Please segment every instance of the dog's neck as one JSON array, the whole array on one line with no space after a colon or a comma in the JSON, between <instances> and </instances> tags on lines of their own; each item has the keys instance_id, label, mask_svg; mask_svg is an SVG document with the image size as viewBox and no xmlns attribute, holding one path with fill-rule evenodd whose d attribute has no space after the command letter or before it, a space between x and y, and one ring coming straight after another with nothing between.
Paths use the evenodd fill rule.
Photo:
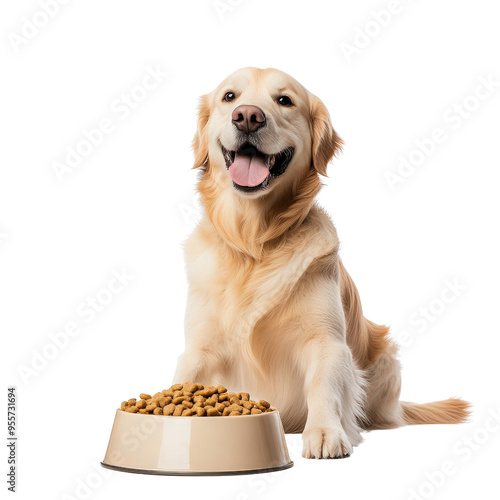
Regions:
<instances>
[{"instance_id":1,"label":"dog's neck","mask_svg":"<svg viewBox=\"0 0 500 500\"><path fill-rule=\"evenodd\" d=\"M228 189L215 179L209 167L202 175L198 186L208 219L220 238L235 252L241 257L260 260L268 253L280 245L281 241L303 222L308 214L321 185L318 175L312 168L287 190L254 199L247 199L235 193L233 188Z\"/></svg>"}]
</instances>

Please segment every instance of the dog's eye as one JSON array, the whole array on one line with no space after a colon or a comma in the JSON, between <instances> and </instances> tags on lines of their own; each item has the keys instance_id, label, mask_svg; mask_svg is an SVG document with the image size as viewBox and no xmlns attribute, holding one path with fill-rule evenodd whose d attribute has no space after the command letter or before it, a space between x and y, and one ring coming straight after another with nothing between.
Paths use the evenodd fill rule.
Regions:
<instances>
[{"instance_id":1,"label":"dog's eye","mask_svg":"<svg viewBox=\"0 0 500 500\"><path fill-rule=\"evenodd\" d=\"M223 101L228 102L230 102L234 100L236 96L235 95L233 92L228 92L224 95L223 100Z\"/></svg>"},{"instance_id":2,"label":"dog's eye","mask_svg":"<svg viewBox=\"0 0 500 500\"><path fill-rule=\"evenodd\" d=\"M284 95L279 97L278 96L277 102L281 105L286 107L290 107L293 106L293 102L292 101L288 96Z\"/></svg>"}]
</instances>

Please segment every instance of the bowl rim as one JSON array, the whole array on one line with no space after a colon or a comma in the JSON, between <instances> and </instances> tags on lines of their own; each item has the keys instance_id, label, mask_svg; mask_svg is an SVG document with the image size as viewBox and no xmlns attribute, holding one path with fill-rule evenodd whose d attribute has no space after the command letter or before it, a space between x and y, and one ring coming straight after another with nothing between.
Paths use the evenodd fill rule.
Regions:
<instances>
[{"instance_id":1,"label":"bowl rim","mask_svg":"<svg viewBox=\"0 0 500 500\"><path fill-rule=\"evenodd\" d=\"M291 459L291 461L280 466L261 468L240 470L214 471L170 471L159 469L144 469L130 468L111 465L101 461L100 465L104 468L120 472L150 475L173 476L222 476L245 475L265 473L280 471L294 467L294 463Z\"/></svg>"},{"instance_id":2,"label":"bowl rim","mask_svg":"<svg viewBox=\"0 0 500 500\"><path fill-rule=\"evenodd\" d=\"M130 415L145 417L170 418L169 417L186 419L194 419L198 420L224 418L224 419L231 418L235 418L246 417L244 418L253 417L263 417L264 415L277 414L279 415L279 411L275 408L270 412L263 412L259 414L242 415L212 416L205 415L200 417L201 416L186 416L178 415L180 416L168 415L142 414L137 412L133 413L124 411L117 407L116 412L124 413Z\"/></svg>"}]
</instances>

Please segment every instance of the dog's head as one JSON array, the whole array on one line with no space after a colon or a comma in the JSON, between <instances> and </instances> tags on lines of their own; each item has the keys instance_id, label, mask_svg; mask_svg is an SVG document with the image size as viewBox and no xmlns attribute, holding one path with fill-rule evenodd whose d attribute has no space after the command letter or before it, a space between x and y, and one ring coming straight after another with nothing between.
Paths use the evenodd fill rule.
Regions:
<instances>
[{"instance_id":1,"label":"dog's head","mask_svg":"<svg viewBox=\"0 0 500 500\"><path fill-rule=\"evenodd\" d=\"M244 68L235 72L226 79L211 93L202 97L199 114L197 131L193 143L195 154L195 167L209 168L220 183L231 185L239 195L249 198L261 197L278 186L291 185L294 178L303 177L312 167L318 174L326 175L326 167L340 146L341 141L333 129L327 109L321 101L290 76L275 69Z\"/></svg>"}]
</instances>

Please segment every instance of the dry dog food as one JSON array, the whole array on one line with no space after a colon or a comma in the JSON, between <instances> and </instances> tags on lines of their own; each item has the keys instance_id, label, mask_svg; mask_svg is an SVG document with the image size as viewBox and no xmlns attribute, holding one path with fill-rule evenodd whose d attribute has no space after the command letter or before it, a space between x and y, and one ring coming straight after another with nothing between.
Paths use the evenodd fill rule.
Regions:
<instances>
[{"instance_id":1,"label":"dry dog food","mask_svg":"<svg viewBox=\"0 0 500 500\"><path fill-rule=\"evenodd\" d=\"M133 413L149 414L171 416L235 416L256 414L275 411L265 399L258 402L251 400L249 394L242 392L238 393L228 392L226 388L221 385L217 386L207 386L189 382L182 384L175 384L168 389L153 395L141 393L138 400L134 398L122 402L120 410Z\"/></svg>"}]
</instances>

